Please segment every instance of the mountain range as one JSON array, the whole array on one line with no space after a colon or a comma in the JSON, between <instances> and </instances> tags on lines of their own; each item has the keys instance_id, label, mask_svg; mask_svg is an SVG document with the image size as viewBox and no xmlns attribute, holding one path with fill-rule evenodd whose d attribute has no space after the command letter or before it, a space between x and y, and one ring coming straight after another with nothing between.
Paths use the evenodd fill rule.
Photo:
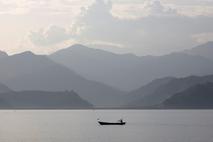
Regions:
<instances>
[{"instance_id":1,"label":"mountain range","mask_svg":"<svg viewBox=\"0 0 213 142\"><path fill-rule=\"evenodd\" d=\"M1 83L0 84L0 93L5 93L13 91L5 85Z\"/></svg>"},{"instance_id":2,"label":"mountain range","mask_svg":"<svg viewBox=\"0 0 213 142\"><path fill-rule=\"evenodd\" d=\"M194 55L198 55L206 58L209 59L213 60L213 41L209 41L211 42L208 42L204 44L197 46L191 49L185 50L184 52L188 54Z\"/></svg>"},{"instance_id":3,"label":"mountain range","mask_svg":"<svg viewBox=\"0 0 213 142\"><path fill-rule=\"evenodd\" d=\"M99 82L89 80L79 75L70 69L51 60L47 57L42 55L36 55L30 52L24 52L24 53L3 57L0 61L0 68L1 66L0 75L0 81L6 85L10 88L15 91L32 90L53 91L58 91L73 90L77 92L81 97L88 101L97 106L103 106L101 107L117 105L119 101L120 96L124 93L119 90Z\"/></svg>"},{"instance_id":4,"label":"mountain range","mask_svg":"<svg viewBox=\"0 0 213 142\"><path fill-rule=\"evenodd\" d=\"M198 109L205 108L203 109L209 108L207 109L211 108L212 110L213 106L213 84L212 82L208 82L203 84L198 84L187 89L181 92L175 94L171 97L167 99L163 102L163 107L166 108L185 108L183 109L190 108Z\"/></svg>"},{"instance_id":5,"label":"mountain range","mask_svg":"<svg viewBox=\"0 0 213 142\"><path fill-rule=\"evenodd\" d=\"M36 55L29 51L9 56L7 53L0 51L0 93L5 101L8 96L12 104L16 104L17 107L22 107L12 101L18 96L27 102L31 102L29 107L35 107L36 103L33 103L31 99L38 95L39 98L46 100L48 108L48 97L57 106L56 99L56 93L61 94L62 99L66 97L69 101L65 102L65 107L69 107L68 102L72 104L71 98L67 97L68 90L73 90L78 93L69 93L79 95L78 101L80 106L82 101L87 106L95 105L93 107L104 108L122 107L129 108L149 108L167 106L163 102L181 92L188 91L187 89L197 85L209 82L213 82L213 61L210 55L213 46L213 42L207 43L182 52L173 53L161 56L144 56L140 57L132 54L117 54L98 49L94 49L78 44L72 46L58 51L50 55ZM33 96L26 100L28 94L33 94ZM2 105L9 104L1 100ZM45 106L44 102L41 106ZM52 94L52 99L51 96L47 94ZM37 105L39 102L37 98L37 100ZM18 102L22 101L17 99Z\"/></svg>"},{"instance_id":6,"label":"mountain range","mask_svg":"<svg viewBox=\"0 0 213 142\"><path fill-rule=\"evenodd\" d=\"M77 94L73 91L56 92L38 91L23 91L17 92L10 90L6 91L8 92L1 92L0 95L0 109L69 109L75 109L92 108L93 106L88 102L84 100ZM0 90L2 89L1 87Z\"/></svg>"},{"instance_id":7,"label":"mountain range","mask_svg":"<svg viewBox=\"0 0 213 142\"><path fill-rule=\"evenodd\" d=\"M73 109L91 108L94 106L93 105L81 98L76 92L72 91L65 91L61 92L57 91L58 92L38 91L14 91L5 85L1 83L0 84L0 109L57 109L68 109L66 108Z\"/></svg>"},{"instance_id":8,"label":"mountain range","mask_svg":"<svg viewBox=\"0 0 213 142\"><path fill-rule=\"evenodd\" d=\"M173 96L178 93L186 90L191 87L195 86L199 84L204 84L209 82L213 82L213 75L209 75L207 76L192 76L183 78L179 78L169 77L155 80L148 84L140 88L133 91L129 92L127 99L126 97L127 102L123 104L127 104L127 107L140 108L154 107L159 105L161 104L167 99Z\"/></svg>"},{"instance_id":9,"label":"mountain range","mask_svg":"<svg viewBox=\"0 0 213 142\"><path fill-rule=\"evenodd\" d=\"M56 62L61 64L73 70L88 79L93 80L104 83L124 91L128 91L136 89L144 85L157 78L161 78L169 76L180 77L186 77L192 75L207 75L213 73L213 60L197 55L188 54L184 52L174 53L162 56L145 56L139 57L135 55L131 54L117 54L109 52L102 50L89 48L85 46L81 45L75 45L70 47L56 52L50 55L49 57Z\"/></svg>"}]
</instances>

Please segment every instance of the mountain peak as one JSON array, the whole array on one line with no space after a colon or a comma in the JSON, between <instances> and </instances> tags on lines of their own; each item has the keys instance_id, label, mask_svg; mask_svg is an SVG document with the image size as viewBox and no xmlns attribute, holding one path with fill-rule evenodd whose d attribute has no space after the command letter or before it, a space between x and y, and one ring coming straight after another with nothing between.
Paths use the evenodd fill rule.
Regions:
<instances>
[{"instance_id":1,"label":"mountain peak","mask_svg":"<svg viewBox=\"0 0 213 142\"><path fill-rule=\"evenodd\" d=\"M78 44L73 44L73 45L69 47L71 48L89 48L85 46L86 45Z\"/></svg>"},{"instance_id":2,"label":"mountain peak","mask_svg":"<svg viewBox=\"0 0 213 142\"><path fill-rule=\"evenodd\" d=\"M56 53L52 53L54 54L59 52L70 51L81 51L81 52L86 50L87 52L88 49L92 49L84 45L80 44L74 44L68 47L55 52Z\"/></svg>"},{"instance_id":3,"label":"mountain peak","mask_svg":"<svg viewBox=\"0 0 213 142\"><path fill-rule=\"evenodd\" d=\"M9 55L5 52L0 50L0 57L7 57Z\"/></svg>"},{"instance_id":4,"label":"mountain peak","mask_svg":"<svg viewBox=\"0 0 213 142\"><path fill-rule=\"evenodd\" d=\"M34 56L36 55L32 52L30 51L27 51L23 52L15 55L24 56Z\"/></svg>"},{"instance_id":5,"label":"mountain peak","mask_svg":"<svg viewBox=\"0 0 213 142\"><path fill-rule=\"evenodd\" d=\"M83 50L83 51L88 49L92 49L84 45L80 44L74 44L72 45L67 48L64 49L67 50L67 49L70 50L78 50L76 51L81 50L79 51ZM63 50L62 49L62 51L63 51Z\"/></svg>"},{"instance_id":6,"label":"mountain peak","mask_svg":"<svg viewBox=\"0 0 213 142\"><path fill-rule=\"evenodd\" d=\"M58 51L52 54L61 53L63 53L68 51L75 52L77 55L77 53L86 54L88 55L89 54L93 56L94 54L99 55L105 54L108 53L113 54L113 53L103 50L95 48L88 47L84 45L80 44L75 44L69 47Z\"/></svg>"}]
</instances>

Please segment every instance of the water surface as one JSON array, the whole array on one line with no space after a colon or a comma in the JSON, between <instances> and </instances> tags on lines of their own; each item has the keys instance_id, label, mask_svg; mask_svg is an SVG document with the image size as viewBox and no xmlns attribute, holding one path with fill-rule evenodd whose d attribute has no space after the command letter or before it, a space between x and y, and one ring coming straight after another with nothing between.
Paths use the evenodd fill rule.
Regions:
<instances>
[{"instance_id":1,"label":"water surface","mask_svg":"<svg viewBox=\"0 0 213 142\"><path fill-rule=\"evenodd\" d=\"M213 142L213 110L95 110L34 110L0 110L0 142ZM128 124L124 126L100 126L97 122L97 118L106 121L115 121L118 119L123 118Z\"/></svg>"}]
</instances>

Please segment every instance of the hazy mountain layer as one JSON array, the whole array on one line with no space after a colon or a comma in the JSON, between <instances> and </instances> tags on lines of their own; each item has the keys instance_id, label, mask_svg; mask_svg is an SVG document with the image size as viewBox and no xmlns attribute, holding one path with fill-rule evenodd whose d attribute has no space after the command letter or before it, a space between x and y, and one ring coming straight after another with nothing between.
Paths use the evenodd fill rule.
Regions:
<instances>
[{"instance_id":1,"label":"hazy mountain layer","mask_svg":"<svg viewBox=\"0 0 213 142\"><path fill-rule=\"evenodd\" d=\"M188 50L185 50L184 52L189 54L202 56L203 57L213 60L213 42L210 42L206 43L202 45L198 46Z\"/></svg>"},{"instance_id":2,"label":"hazy mountain layer","mask_svg":"<svg viewBox=\"0 0 213 142\"><path fill-rule=\"evenodd\" d=\"M41 56L35 55L30 52L25 52L23 53L7 57L3 59L5 60L0 60L0 64L1 68L0 73L0 80L10 88L16 91L29 90L57 91L73 90L77 92L80 96L95 105L104 107L105 106L115 106L119 105L119 99L121 98L118 96L124 93L114 88L101 83L85 79L73 71L64 66L61 65L54 62L45 56Z\"/></svg>"},{"instance_id":3,"label":"hazy mountain layer","mask_svg":"<svg viewBox=\"0 0 213 142\"><path fill-rule=\"evenodd\" d=\"M51 108L55 109L72 108L92 108L92 105L78 96L79 95L72 91L71 92L65 91L67 92L54 92L34 91L23 91L21 92L16 92L0 93L0 109L6 108L11 109L16 109L20 108L25 109L44 109Z\"/></svg>"},{"instance_id":4,"label":"hazy mountain layer","mask_svg":"<svg viewBox=\"0 0 213 142\"><path fill-rule=\"evenodd\" d=\"M203 84L199 84L191 87L185 90L174 95L166 100L163 104L165 108L213 108L213 83L207 83Z\"/></svg>"},{"instance_id":5,"label":"hazy mountain layer","mask_svg":"<svg viewBox=\"0 0 213 142\"><path fill-rule=\"evenodd\" d=\"M129 107L148 107L158 105L175 94L191 87L195 85L204 83L209 82L213 82L213 75L209 75L209 76L198 77L196 76L192 76L184 78L165 78L152 81L151 83L136 90L129 93L127 103Z\"/></svg>"},{"instance_id":6,"label":"hazy mountain layer","mask_svg":"<svg viewBox=\"0 0 213 142\"><path fill-rule=\"evenodd\" d=\"M2 93L11 92L12 90L5 85L1 83L0 84L0 93Z\"/></svg>"},{"instance_id":7,"label":"hazy mountain layer","mask_svg":"<svg viewBox=\"0 0 213 142\"><path fill-rule=\"evenodd\" d=\"M116 54L102 50L94 49L90 48L80 45L75 45L65 49L61 50L49 56L53 60L68 67L83 76L89 79L98 81L115 87L124 90L130 91L138 88L157 78L160 78L168 76L183 77L194 75L207 75L213 73L213 61L200 56L194 55L190 55L183 53L173 53L168 55L162 56L148 56L140 57L130 54Z\"/></svg>"},{"instance_id":8,"label":"hazy mountain layer","mask_svg":"<svg viewBox=\"0 0 213 142\"><path fill-rule=\"evenodd\" d=\"M8 56L7 53L6 53L2 51L0 51L0 58L3 58Z\"/></svg>"}]
</instances>

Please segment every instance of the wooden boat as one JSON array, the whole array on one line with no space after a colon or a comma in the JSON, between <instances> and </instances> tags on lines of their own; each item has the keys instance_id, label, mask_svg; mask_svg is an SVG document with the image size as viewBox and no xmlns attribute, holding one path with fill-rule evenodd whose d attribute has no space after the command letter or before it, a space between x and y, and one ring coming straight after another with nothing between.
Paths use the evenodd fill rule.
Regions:
<instances>
[{"instance_id":1,"label":"wooden boat","mask_svg":"<svg viewBox=\"0 0 213 142\"><path fill-rule=\"evenodd\" d=\"M97 122L101 125L125 125L127 123L122 121L116 122L107 122L99 121Z\"/></svg>"}]
</instances>

